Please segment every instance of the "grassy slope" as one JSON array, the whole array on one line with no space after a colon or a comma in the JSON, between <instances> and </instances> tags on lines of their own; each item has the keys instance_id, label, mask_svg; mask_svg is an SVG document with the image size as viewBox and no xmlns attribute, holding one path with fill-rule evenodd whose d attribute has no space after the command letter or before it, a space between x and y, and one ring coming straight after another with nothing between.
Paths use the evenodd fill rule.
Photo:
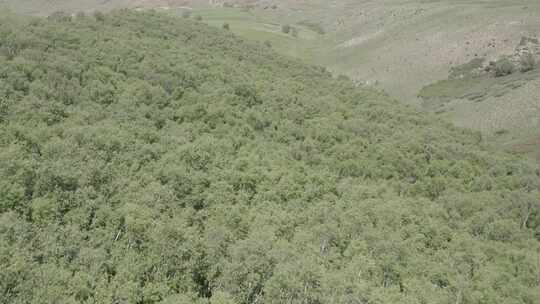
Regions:
<instances>
[{"instance_id":1,"label":"grassy slope","mask_svg":"<svg viewBox=\"0 0 540 304\"><path fill-rule=\"evenodd\" d=\"M314 62L315 58L316 46L321 35L306 26L300 25L293 25L298 31L298 37L294 37L290 34L286 34L282 32L282 25L287 23L263 11L257 10L249 10L226 8L204 8L194 10L192 15L198 15L202 16L204 22L213 26L220 27L225 23L229 24L232 32L248 39L263 42L269 41L274 49L283 54L301 59L306 62Z\"/></svg>"},{"instance_id":2,"label":"grassy slope","mask_svg":"<svg viewBox=\"0 0 540 304\"><path fill-rule=\"evenodd\" d=\"M488 142L496 146L520 153L525 153L539 159L540 138L540 102L538 98L540 94L540 68L526 73L517 72L511 75L497 78L485 76L476 78L470 78L441 81L425 87L420 94L425 100L424 106L429 109L435 111L440 115L460 126L466 127L481 131Z\"/></svg>"},{"instance_id":3,"label":"grassy slope","mask_svg":"<svg viewBox=\"0 0 540 304\"><path fill-rule=\"evenodd\" d=\"M473 2L439 1L430 3L414 1L387 1L389 5L383 6L378 3L368 5L364 14L358 13L356 17L351 17L350 24L346 30L337 33L338 41L350 41L350 45L328 54L325 62L339 71L345 72L359 79L378 80L383 88L395 96L400 96L406 102L415 103L415 95L424 84L445 78L450 66L467 62L476 55L490 57L511 51L524 32L536 30L540 22L531 11L540 12L540 3L531 3L529 11L522 9L525 5L523 1L517 2L512 6L506 2ZM487 46L491 41L495 41L495 48ZM515 20L520 23L512 24Z\"/></svg>"}]
</instances>

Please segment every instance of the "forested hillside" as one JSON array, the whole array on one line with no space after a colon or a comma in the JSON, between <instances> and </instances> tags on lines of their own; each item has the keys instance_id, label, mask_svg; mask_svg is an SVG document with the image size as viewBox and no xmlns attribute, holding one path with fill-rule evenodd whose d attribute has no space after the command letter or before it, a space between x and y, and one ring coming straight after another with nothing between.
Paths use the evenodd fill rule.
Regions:
<instances>
[{"instance_id":1,"label":"forested hillside","mask_svg":"<svg viewBox=\"0 0 540 304\"><path fill-rule=\"evenodd\" d=\"M344 78L335 79L322 68L306 66L276 54L265 45L245 42L230 33L194 21L178 19L150 12L120 11L73 18L59 13L43 20L0 15L0 303L199 303L222 304L273 303L481 303L540 304L540 169L513 157L481 149L479 134L453 127L389 99L382 93L354 86Z\"/></svg>"}]
</instances>

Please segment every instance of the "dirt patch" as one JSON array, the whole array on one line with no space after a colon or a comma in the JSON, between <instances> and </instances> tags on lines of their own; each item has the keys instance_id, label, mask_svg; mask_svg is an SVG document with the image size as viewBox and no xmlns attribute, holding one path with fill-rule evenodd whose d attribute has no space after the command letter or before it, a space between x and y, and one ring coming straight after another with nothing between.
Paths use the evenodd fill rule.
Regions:
<instances>
[{"instance_id":1,"label":"dirt patch","mask_svg":"<svg viewBox=\"0 0 540 304\"><path fill-rule=\"evenodd\" d=\"M344 42L335 47L338 49L353 47L358 46L365 42L374 38L382 34L384 32L381 30L374 33L366 35L355 37Z\"/></svg>"}]
</instances>

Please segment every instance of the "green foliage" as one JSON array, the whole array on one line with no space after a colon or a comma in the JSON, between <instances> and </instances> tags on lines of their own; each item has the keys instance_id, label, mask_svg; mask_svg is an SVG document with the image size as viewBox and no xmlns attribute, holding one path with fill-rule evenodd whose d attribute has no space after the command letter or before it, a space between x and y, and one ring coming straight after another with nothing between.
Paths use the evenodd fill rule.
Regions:
<instances>
[{"instance_id":1,"label":"green foliage","mask_svg":"<svg viewBox=\"0 0 540 304\"><path fill-rule=\"evenodd\" d=\"M98 21L104 21L105 19L105 15L100 11L95 11L93 14L94 18Z\"/></svg>"},{"instance_id":2,"label":"green foliage","mask_svg":"<svg viewBox=\"0 0 540 304\"><path fill-rule=\"evenodd\" d=\"M229 23L223 23L222 26L223 29L226 30L230 30L230 26Z\"/></svg>"},{"instance_id":3,"label":"green foliage","mask_svg":"<svg viewBox=\"0 0 540 304\"><path fill-rule=\"evenodd\" d=\"M515 68L514 64L507 58L502 58L495 62L494 67L495 76L498 77L506 76L511 74L514 72Z\"/></svg>"},{"instance_id":4,"label":"green foliage","mask_svg":"<svg viewBox=\"0 0 540 304\"><path fill-rule=\"evenodd\" d=\"M540 201L540 169L509 155L490 152L478 147L478 134L443 124L432 117L399 104L380 92L356 87L344 78L335 79L322 68L307 66L281 56L261 44L248 43L222 30L181 18L177 19L153 12L118 11L94 18L76 18L68 23L44 19L17 19L11 16L0 16L0 225L0 303L450 303L539 303Z\"/></svg>"}]
</instances>

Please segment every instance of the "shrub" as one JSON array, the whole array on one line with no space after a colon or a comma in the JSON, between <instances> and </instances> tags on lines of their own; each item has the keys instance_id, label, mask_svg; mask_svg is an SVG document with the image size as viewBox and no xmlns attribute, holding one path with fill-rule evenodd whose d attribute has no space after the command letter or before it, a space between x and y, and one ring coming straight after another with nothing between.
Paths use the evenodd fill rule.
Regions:
<instances>
[{"instance_id":1,"label":"shrub","mask_svg":"<svg viewBox=\"0 0 540 304\"><path fill-rule=\"evenodd\" d=\"M84 11L80 11L76 13L76 18L78 19L85 18L86 16L86 15Z\"/></svg>"},{"instance_id":2,"label":"shrub","mask_svg":"<svg viewBox=\"0 0 540 304\"><path fill-rule=\"evenodd\" d=\"M199 21L203 21L201 20L203 19L201 15L197 15L195 18L195 20Z\"/></svg>"},{"instance_id":3,"label":"shrub","mask_svg":"<svg viewBox=\"0 0 540 304\"><path fill-rule=\"evenodd\" d=\"M264 41L264 45L269 48L273 47L272 46L271 42L269 40L265 40L267 41Z\"/></svg>"},{"instance_id":4,"label":"shrub","mask_svg":"<svg viewBox=\"0 0 540 304\"><path fill-rule=\"evenodd\" d=\"M534 69L536 65L536 63L535 59L532 54L528 53L524 53L520 58L520 63L521 69L520 67L521 72L526 72L530 71Z\"/></svg>"},{"instance_id":5,"label":"shrub","mask_svg":"<svg viewBox=\"0 0 540 304\"><path fill-rule=\"evenodd\" d=\"M51 20L58 22L68 22L72 20L71 15L68 14L68 13L61 11L57 11L48 16L48 19Z\"/></svg>"},{"instance_id":6,"label":"shrub","mask_svg":"<svg viewBox=\"0 0 540 304\"><path fill-rule=\"evenodd\" d=\"M230 25L227 23L223 23L222 28L226 30L230 30Z\"/></svg>"},{"instance_id":7,"label":"shrub","mask_svg":"<svg viewBox=\"0 0 540 304\"><path fill-rule=\"evenodd\" d=\"M337 76L337 80L340 81L349 82L351 81L350 77L346 75L341 74Z\"/></svg>"},{"instance_id":8,"label":"shrub","mask_svg":"<svg viewBox=\"0 0 540 304\"><path fill-rule=\"evenodd\" d=\"M474 76L475 72L482 69L485 59L483 58L475 58L470 61L464 64L459 65L451 68L450 71L449 79L458 79L465 78L470 76Z\"/></svg>"},{"instance_id":9,"label":"shrub","mask_svg":"<svg viewBox=\"0 0 540 304\"><path fill-rule=\"evenodd\" d=\"M291 30L291 26L289 25L283 25L281 29L282 32L286 34L289 34Z\"/></svg>"},{"instance_id":10,"label":"shrub","mask_svg":"<svg viewBox=\"0 0 540 304\"><path fill-rule=\"evenodd\" d=\"M500 77L509 75L513 73L515 68L513 63L507 58L503 58L495 62L494 68L496 77Z\"/></svg>"},{"instance_id":11,"label":"shrub","mask_svg":"<svg viewBox=\"0 0 540 304\"><path fill-rule=\"evenodd\" d=\"M105 20L105 16L102 12L98 11L95 11L93 15L96 20L99 21L103 21Z\"/></svg>"},{"instance_id":12,"label":"shrub","mask_svg":"<svg viewBox=\"0 0 540 304\"><path fill-rule=\"evenodd\" d=\"M321 24L316 22L312 22L305 20L300 22L299 21L299 25L303 25L304 26L310 30L315 32L319 34L320 35L324 35L325 33L325 31Z\"/></svg>"},{"instance_id":13,"label":"shrub","mask_svg":"<svg viewBox=\"0 0 540 304\"><path fill-rule=\"evenodd\" d=\"M7 100L1 97L0 98L0 123L1 123L6 119L8 112L8 104Z\"/></svg>"},{"instance_id":14,"label":"shrub","mask_svg":"<svg viewBox=\"0 0 540 304\"><path fill-rule=\"evenodd\" d=\"M296 38L298 37L298 30L296 28L292 28L291 31L291 35Z\"/></svg>"},{"instance_id":15,"label":"shrub","mask_svg":"<svg viewBox=\"0 0 540 304\"><path fill-rule=\"evenodd\" d=\"M182 13L182 17L185 18L190 18L191 16L191 12L189 11L183 11Z\"/></svg>"}]
</instances>

